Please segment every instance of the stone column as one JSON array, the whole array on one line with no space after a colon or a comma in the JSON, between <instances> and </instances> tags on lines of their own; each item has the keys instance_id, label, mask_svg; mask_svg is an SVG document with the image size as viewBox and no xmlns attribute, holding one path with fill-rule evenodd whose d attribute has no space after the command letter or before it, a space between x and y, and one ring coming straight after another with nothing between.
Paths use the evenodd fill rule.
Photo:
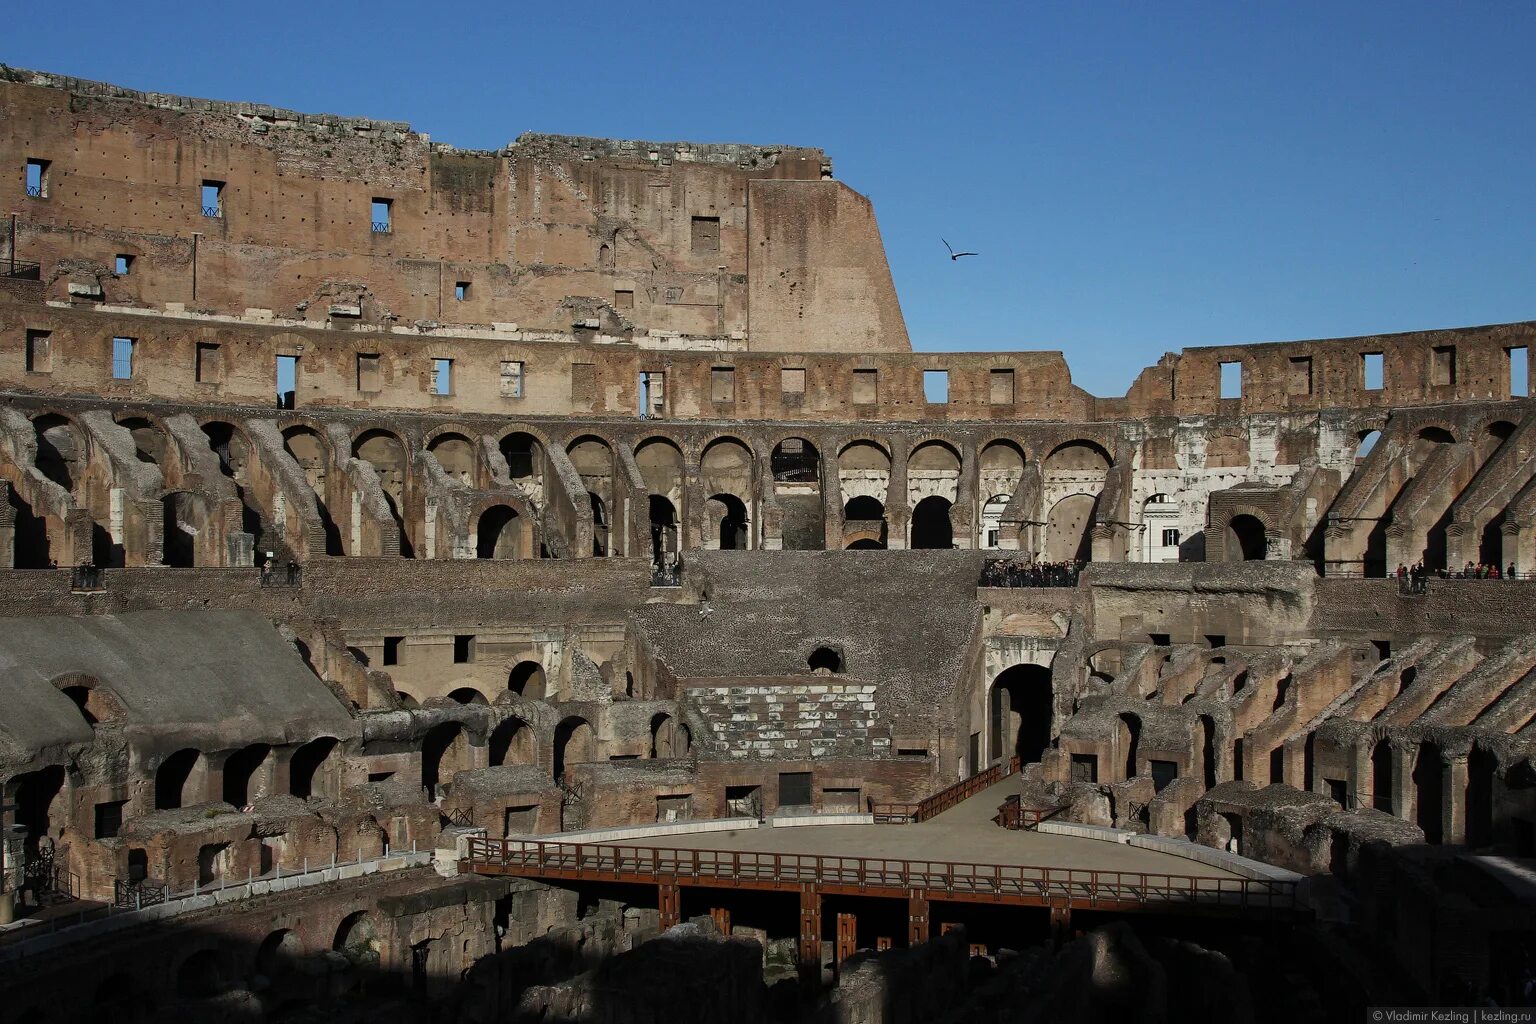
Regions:
<instances>
[{"instance_id":1,"label":"stone column","mask_svg":"<svg viewBox=\"0 0 1536 1024\"><path fill-rule=\"evenodd\" d=\"M1467 808L1466 797L1469 774L1467 754L1450 754L1445 757L1442 773L1442 843L1449 845L1461 845L1466 842L1467 822Z\"/></svg>"}]
</instances>

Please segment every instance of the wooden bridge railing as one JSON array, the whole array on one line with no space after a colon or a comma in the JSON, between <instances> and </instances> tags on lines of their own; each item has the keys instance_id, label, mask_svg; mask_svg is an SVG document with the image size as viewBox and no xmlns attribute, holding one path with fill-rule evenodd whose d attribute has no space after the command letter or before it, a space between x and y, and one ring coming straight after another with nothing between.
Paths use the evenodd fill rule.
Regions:
<instances>
[{"instance_id":1,"label":"wooden bridge railing","mask_svg":"<svg viewBox=\"0 0 1536 1024\"><path fill-rule=\"evenodd\" d=\"M1105 870L803 854L620 846L480 838L470 838L464 867L477 873L660 884L690 884L796 891L812 886L819 890L905 898L918 891L928 898L974 899L1034 906L1065 904L1081 908L1168 909L1273 913L1291 913L1298 908L1294 882Z\"/></svg>"},{"instance_id":2,"label":"wooden bridge railing","mask_svg":"<svg viewBox=\"0 0 1536 1024\"><path fill-rule=\"evenodd\" d=\"M992 766L940 791L917 803L870 803L870 808L875 817L875 823L913 823L927 820L955 806L1001 780L1018 772L1020 768L1020 758L1014 757L1009 760Z\"/></svg>"}]
</instances>

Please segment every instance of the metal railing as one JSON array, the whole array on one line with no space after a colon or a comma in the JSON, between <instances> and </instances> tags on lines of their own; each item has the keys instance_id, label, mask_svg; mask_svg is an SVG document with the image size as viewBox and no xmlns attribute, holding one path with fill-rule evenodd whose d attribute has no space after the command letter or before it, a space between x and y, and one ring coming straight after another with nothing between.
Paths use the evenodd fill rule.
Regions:
<instances>
[{"instance_id":1,"label":"metal railing","mask_svg":"<svg viewBox=\"0 0 1536 1024\"><path fill-rule=\"evenodd\" d=\"M72 570L71 577L71 592L87 593L104 592L106 588L103 570L98 566L88 564L75 566Z\"/></svg>"},{"instance_id":2,"label":"metal railing","mask_svg":"<svg viewBox=\"0 0 1536 1024\"><path fill-rule=\"evenodd\" d=\"M222 217L222 211L220 207L216 206L205 206L201 208L203 216L207 218L213 218L217 219Z\"/></svg>"},{"instance_id":3,"label":"metal railing","mask_svg":"<svg viewBox=\"0 0 1536 1024\"><path fill-rule=\"evenodd\" d=\"M30 185L26 187L26 195L30 198L46 198L44 188L40 185Z\"/></svg>"},{"instance_id":4,"label":"metal railing","mask_svg":"<svg viewBox=\"0 0 1536 1024\"><path fill-rule=\"evenodd\" d=\"M285 566L281 567L268 563L261 567L260 582L261 587L300 587L302 583L302 566L293 562L288 562Z\"/></svg>"},{"instance_id":5,"label":"metal railing","mask_svg":"<svg viewBox=\"0 0 1536 1024\"><path fill-rule=\"evenodd\" d=\"M114 894L113 905L119 909L137 910L167 902L169 898L169 887L163 882L151 879L115 879L114 884Z\"/></svg>"},{"instance_id":6,"label":"metal railing","mask_svg":"<svg viewBox=\"0 0 1536 1024\"><path fill-rule=\"evenodd\" d=\"M0 263L0 276L12 279L37 281L41 279L41 267L39 263L11 259Z\"/></svg>"},{"instance_id":7,"label":"metal railing","mask_svg":"<svg viewBox=\"0 0 1536 1024\"><path fill-rule=\"evenodd\" d=\"M466 867L478 873L631 882L689 884L795 891L809 885L840 893L906 898L918 890L931 898L959 898L1037 906L1068 904L1076 907L1117 909L1182 908L1201 911L1291 913L1298 909L1295 882L1107 870L806 854L616 846L471 837L467 842Z\"/></svg>"},{"instance_id":8,"label":"metal railing","mask_svg":"<svg viewBox=\"0 0 1536 1024\"><path fill-rule=\"evenodd\" d=\"M371 221L372 233L391 233L391 226L389 222Z\"/></svg>"},{"instance_id":9,"label":"metal railing","mask_svg":"<svg viewBox=\"0 0 1536 1024\"><path fill-rule=\"evenodd\" d=\"M450 825L460 827L473 827L473 815L470 809L461 807L448 809L443 814L448 820Z\"/></svg>"},{"instance_id":10,"label":"metal railing","mask_svg":"<svg viewBox=\"0 0 1536 1024\"><path fill-rule=\"evenodd\" d=\"M1035 563L1003 558L988 560L983 566L977 586L997 588L1073 588L1077 586L1083 565L1079 563Z\"/></svg>"},{"instance_id":11,"label":"metal railing","mask_svg":"<svg viewBox=\"0 0 1536 1024\"><path fill-rule=\"evenodd\" d=\"M1005 762L1000 762L917 803L869 803L876 823L915 823L927 820L955 806L984 789L1017 772L1020 767L1020 758L1014 757Z\"/></svg>"}]
</instances>

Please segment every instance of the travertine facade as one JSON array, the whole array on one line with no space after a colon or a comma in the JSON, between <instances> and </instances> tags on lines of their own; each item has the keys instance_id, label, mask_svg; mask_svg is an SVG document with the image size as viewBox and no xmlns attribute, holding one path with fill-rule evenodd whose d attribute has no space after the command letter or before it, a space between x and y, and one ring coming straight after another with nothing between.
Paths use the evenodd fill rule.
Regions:
<instances>
[{"instance_id":1,"label":"travertine facade","mask_svg":"<svg viewBox=\"0 0 1536 1024\"><path fill-rule=\"evenodd\" d=\"M0 782L18 826L8 870L104 903L151 880L178 892L451 846L461 828L502 836L911 802L1015 755L1024 763L1023 803L1064 820L1188 838L1315 876L1324 906L1396 941L1434 997L1448 974L1487 992L1501 971L1484 954L1511 923L1476 883L1420 879L1465 854L1536 856L1536 634L1529 617L1536 569L1536 469L1526 323L1377 337L1189 349L1165 356L1118 399L1078 389L1060 352L912 353L869 202L837 181L820 150L523 137L494 153L462 153L400 125L165 97L8 69L0 86L0 200L13 211L0 261ZM442 978L492 953L485 893L451 913L403 906L367 940L405 970ZM1426 952L1410 937L1456 902L1459 952ZM349 956L351 927L327 923L307 947ZM995 560L1052 565L1067 577L1007 576ZM1418 902L1395 912L1378 878L1403 878ZM947 375L947 402L927 401L924 374ZM1385 578L1421 563L1427 583Z\"/></svg>"}]
</instances>

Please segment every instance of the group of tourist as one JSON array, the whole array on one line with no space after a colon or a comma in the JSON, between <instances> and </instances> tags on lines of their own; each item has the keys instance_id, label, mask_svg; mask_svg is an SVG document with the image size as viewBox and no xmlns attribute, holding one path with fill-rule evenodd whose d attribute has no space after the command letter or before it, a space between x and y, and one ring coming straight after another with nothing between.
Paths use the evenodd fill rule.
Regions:
<instances>
[{"instance_id":1,"label":"group of tourist","mask_svg":"<svg viewBox=\"0 0 1536 1024\"><path fill-rule=\"evenodd\" d=\"M988 562L982 571L981 586L1019 588L1042 587L1076 587L1084 563L1080 561L1031 562L1001 559Z\"/></svg>"},{"instance_id":2,"label":"group of tourist","mask_svg":"<svg viewBox=\"0 0 1536 1024\"><path fill-rule=\"evenodd\" d=\"M677 587L681 585L682 563L676 552L661 552L653 560L651 568L651 587Z\"/></svg>"},{"instance_id":3,"label":"group of tourist","mask_svg":"<svg viewBox=\"0 0 1536 1024\"><path fill-rule=\"evenodd\" d=\"M1519 578L1515 565L1512 561L1503 572L1497 564L1474 563L1469 560L1463 568L1454 571L1446 569L1428 570L1422 562L1409 566L1400 563L1395 573L1400 589L1420 594L1426 589L1427 581L1431 576L1441 579L1513 580Z\"/></svg>"}]
</instances>

